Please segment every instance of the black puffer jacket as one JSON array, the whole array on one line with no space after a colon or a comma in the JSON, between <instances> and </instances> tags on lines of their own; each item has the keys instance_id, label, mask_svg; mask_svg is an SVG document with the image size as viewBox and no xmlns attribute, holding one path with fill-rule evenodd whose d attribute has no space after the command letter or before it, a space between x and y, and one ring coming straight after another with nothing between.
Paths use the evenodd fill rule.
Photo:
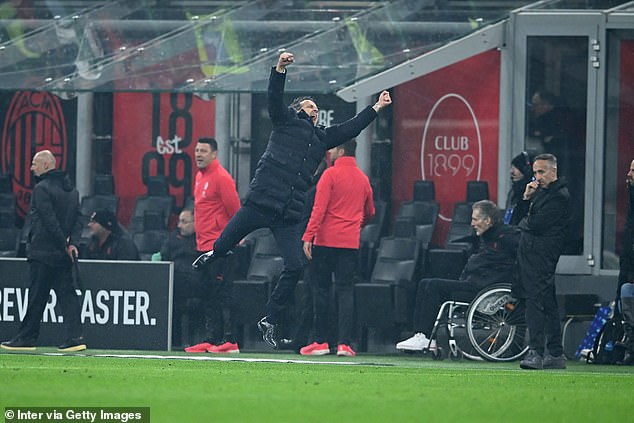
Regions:
<instances>
[{"instance_id":1,"label":"black puffer jacket","mask_svg":"<svg viewBox=\"0 0 634 423\"><path fill-rule=\"evenodd\" d=\"M512 281L513 270L516 259L517 251L520 235L519 230L514 226L510 226L500 223L491 227L480 236L480 247L477 253L471 255L460 276L460 280L468 281L480 286L483 288L491 284L504 282L509 283Z\"/></svg>"},{"instance_id":2,"label":"black puffer jacket","mask_svg":"<svg viewBox=\"0 0 634 423\"><path fill-rule=\"evenodd\" d=\"M311 180L315 171L326 151L355 137L375 119L377 113L369 106L354 117L342 123L328 127L314 126L308 115L302 111L298 112L284 105L283 94L286 74L279 73L273 68L270 76L268 92L268 108L273 127L267 147L258 164L245 203L255 205L273 212L289 223L298 222L301 218L306 192L312 184Z\"/></svg>"},{"instance_id":3,"label":"black puffer jacket","mask_svg":"<svg viewBox=\"0 0 634 423\"><path fill-rule=\"evenodd\" d=\"M67 243L78 239L81 229L78 192L72 185L67 175L59 170L52 170L40 176L33 190L33 194L31 199L29 216L31 223L27 246L27 256L29 260L39 261L52 266L61 266L71 264L66 251Z\"/></svg>"},{"instance_id":4,"label":"black puffer jacket","mask_svg":"<svg viewBox=\"0 0 634 423\"><path fill-rule=\"evenodd\" d=\"M634 187L628 185L628 207L626 221L623 236L623 248L620 257L619 290L616 297L620 297L620 286L625 283L630 283L634 281Z\"/></svg>"},{"instance_id":5,"label":"black puffer jacket","mask_svg":"<svg viewBox=\"0 0 634 423\"><path fill-rule=\"evenodd\" d=\"M565 183L557 179L544 189L538 189L531 200L528 214L518 225L522 232L518 253L519 275L524 287L537 286L541 287L543 282L554 276L557 263L561 254L568 232L568 227L570 219L570 196Z\"/></svg>"}]
</instances>

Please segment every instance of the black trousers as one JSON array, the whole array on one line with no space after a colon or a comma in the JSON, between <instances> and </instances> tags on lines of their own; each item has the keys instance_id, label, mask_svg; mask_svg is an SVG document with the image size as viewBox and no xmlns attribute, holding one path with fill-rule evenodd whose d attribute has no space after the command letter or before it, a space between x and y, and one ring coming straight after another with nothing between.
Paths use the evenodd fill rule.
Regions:
<instances>
[{"instance_id":1,"label":"black trousers","mask_svg":"<svg viewBox=\"0 0 634 423\"><path fill-rule=\"evenodd\" d=\"M531 288L527 292L525 317L529 333L529 346L538 353L543 356L546 348L551 355L556 356L563 354L563 344L555 285L554 276L542 281L533 281Z\"/></svg>"},{"instance_id":2,"label":"black trousers","mask_svg":"<svg viewBox=\"0 0 634 423\"><path fill-rule=\"evenodd\" d=\"M203 298L201 298L205 322L206 336L208 341L216 346L226 341L236 343L235 336L234 323L232 317L234 310L234 302L232 293L233 287L232 281L225 278L225 271L229 258L220 258L204 268L202 273L203 291Z\"/></svg>"},{"instance_id":3,"label":"black trousers","mask_svg":"<svg viewBox=\"0 0 634 423\"><path fill-rule=\"evenodd\" d=\"M449 301L469 302L473 300L477 294L485 285L476 284L472 282L466 281L448 279L430 278L419 281L414 312L413 324L415 332L421 332L428 336L430 336L440 308L444 302Z\"/></svg>"},{"instance_id":4,"label":"black trousers","mask_svg":"<svg viewBox=\"0 0 634 423\"><path fill-rule=\"evenodd\" d=\"M328 300L334 274L335 290L337 299L338 331L338 343L350 345L353 331L354 305L353 287L358 263L358 249L353 249L313 246L313 272L311 276L311 283L313 287L316 341L321 343L327 341L329 329L329 304Z\"/></svg>"},{"instance_id":5,"label":"black trousers","mask_svg":"<svg viewBox=\"0 0 634 423\"><path fill-rule=\"evenodd\" d=\"M306 262L302 249L301 235L298 223L285 221L275 213L258 208L248 203L241 207L229 222L214 244L214 250L220 257L228 253L241 240L251 232L257 229L267 227L271 230L283 260L284 268L270 296L267 306L267 320L274 325L278 323L294 293L296 286Z\"/></svg>"},{"instance_id":6,"label":"black trousers","mask_svg":"<svg viewBox=\"0 0 634 423\"><path fill-rule=\"evenodd\" d=\"M40 322L49 297L50 290L54 289L57 296L57 300L62 310L66 339L76 338L82 336L81 307L78 295L72 283L72 266L52 266L36 261L29 261L29 268L31 283L29 290L29 297L27 311L18 333L17 338L36 341L40 333Z\"/></svg>"}]
</instances>

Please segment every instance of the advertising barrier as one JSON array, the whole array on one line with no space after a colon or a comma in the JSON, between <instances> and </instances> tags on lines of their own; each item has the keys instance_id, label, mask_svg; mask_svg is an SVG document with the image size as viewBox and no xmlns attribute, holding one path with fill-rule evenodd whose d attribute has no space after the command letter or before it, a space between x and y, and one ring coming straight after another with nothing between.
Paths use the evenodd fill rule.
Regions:
<instances>
[{"instance_id":1,"label":"advertising barrier","mask_svg":"<svg viewBox=\"0 0 634 423\"><path fill-rule=\"evenodd\" d=\"M77 290L81 304L81 319L84 326L84 336L89 348L108 349L170 350L173 284L173 262L105 261L80 260L78 267L82 290ZM16 335L27 310L29 285L29 266L25 258L0 258L0 337L4 342ZM57 295L52 288L47 305L43 313L38 346L56 346L65 341L62 309L57 303Z\"/></svg>"}]
</instances>

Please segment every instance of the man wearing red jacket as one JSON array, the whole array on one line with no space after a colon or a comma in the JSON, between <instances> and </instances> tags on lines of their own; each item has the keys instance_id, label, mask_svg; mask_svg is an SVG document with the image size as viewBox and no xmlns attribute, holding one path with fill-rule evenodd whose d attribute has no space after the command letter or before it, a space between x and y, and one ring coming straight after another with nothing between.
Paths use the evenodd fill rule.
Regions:
<instances>
[{"instance_id":1,"label":"man wearing red jacket","mask_svg":"<svg viewBox=\"0 0 634 423\"><path fill-rule=\"evenodd\" d=\"M338 356L352 356L357 355L350 345L353 327L353 312L354 308L353 285L358 259L361 226L373 218L375 213L372 190L367 176L357 167L355 158L356 142L354 139L328 151L334 166L324 172L317 186L315 201L310 219L302 239L304 252L308 260L313 260L314 272L311 281L314 294L315 310L315 327L316 341L300 350L301 355L319 355L328 354L330 350L327 340L328 326L328 298L333 272L335 279L335 286L338 302Z\"/></svg>"},{"instance_id":2,"label":"man wearing red jacket","mask_svg":"<svg viewBox=\"0 0 634 423\"><path fill-rule=\"evenodd\" d=\"M215 241L226 225L240 207L240 200L236 191L234 178L220 165L217 159L218 148L216 140L212 138L200 138L195 149L195 158L198 171L195 181L194 196L194 222L197 250L201 253L213 250ZM208 339L198 344L185 348L186 352L237 353L239 349L232 330L231 311L232 303L231 282L224 279L224 258L202 269L201 275L207 289L206 298L203 298L205 322Z\"/></svg>"}]
</instances>

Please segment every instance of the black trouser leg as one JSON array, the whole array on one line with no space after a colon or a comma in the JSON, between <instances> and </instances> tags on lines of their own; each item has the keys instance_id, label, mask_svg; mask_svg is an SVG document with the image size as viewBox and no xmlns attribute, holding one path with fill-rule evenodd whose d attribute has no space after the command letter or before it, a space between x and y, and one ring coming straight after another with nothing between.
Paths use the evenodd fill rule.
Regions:
<instances>
[{"instance_id":1,"label":"black trouser leg","mask_svg":"<svg viewBox=\"0 0 634 423\"><path fill-rule=\"evenodd\" d=\"M50 290L52 286L51 267L39 262L33 261L29 263L29 268L31 283L29 289L27 312L21 324L19 332L16 337L31 340L35 340L39 337L40 325L44 309L48 300Z\"/></svg>"},{"instance_id":2,"label":"black trouser leg","mask_svg":"<svg viewBox=\"0 0 634 423\"><path fill-rule=\"evenodd\" d=\"M559 356L563 354L563 343L560 318L559 317L558 303L556 298L554 280L553 281L544 297L545 325L546 346L551 356Z\"/></svg>"},{"instance_id":3,"label":"black trouser leg","mask_svg":"<svg viewBox=\"0 0 634 423\"><path fill-rule=\"evenodd\" d=\"M319 343L327 342L328 337L329 320L328 317L328 309L330 288L332 283L332 273L334 266L330 259L330 255L327 248L315 246L313 249L313 256L311 280L311 288L313 292L314 303L315 341Z\"/></svg>"},{"instance_id":4,"label":"black trouser leg","mask_svg":"<svg viewBox=\"0 0 634 423\"><path fill-rule=\"evenodd\" d=\"M621 307L623 320L624 330L626 335L627 349L630 354L634 354L634 297L621 297Z\"/></svg>"},{"instance_id":5,"label":"black trouser leg","mask_svg":"<svg viewBox=\"0 0 634 423\"><path fill-rule=\"evenodd\" d=\"M301 235L297 224L274 223L270 227L283 260L284 266L283 270L271 295L267 304L267 321L273 324L277 324L293 294L301 273L306 262L302 248Z\"/></svg>"},{"instance_id":6,"label":"black trouser leg","mask_svg":"<svg viewBox=\"0 0 634 423\"><path fill-rule=\"evenodd\" d=\"M337 299L338 321L338 344L350 345L353 333L354 323L354 295L353 286L357 270L358 256L358 250L352 249L336 249L335 253L336 259L334 272L335 280L335 287Z\"/></svg>"},{"instance_id":7,"label":"black trouser leg","mask_svg":"<svg viewBox=\"0 0 634 423\"><path fill-rule=\"evenodd\" d=\"M53 268L57 273L53 287L57 295L64 319L66 339L70 339L77 338L82 336L81 312L81 307L79 298L75 289L72 285L72 272L71 267Z\"/></svg>"},{"instance_id":8,"label":"black trouser leg","mask_svg":"<svg viewBox=\"0 0 634 423\"><path fill-rule=\"evenodd\" d=\"M439 311L443 303L450 300L466 302L471 301L480 290L481 287L471 282L456 280L435 278L419 280L416 304L414 312L414 332L423 332L426 336L430 336Z\"/></svg>"},{"instance_id":9,"label":"black trouser leg","mask_svg":"<svg viewBox=\"0 0 634 423\"><path fill-rule=\"evenodd\" d=\"M222 304L222 297L223 279L222 268L225 261L221 259L212 263L204 269L203 275L205 286L205 293L202 301L203 305L207 340L214 345L218 345L224 338L224 328Z\"/></svg>"}]
</instances>

